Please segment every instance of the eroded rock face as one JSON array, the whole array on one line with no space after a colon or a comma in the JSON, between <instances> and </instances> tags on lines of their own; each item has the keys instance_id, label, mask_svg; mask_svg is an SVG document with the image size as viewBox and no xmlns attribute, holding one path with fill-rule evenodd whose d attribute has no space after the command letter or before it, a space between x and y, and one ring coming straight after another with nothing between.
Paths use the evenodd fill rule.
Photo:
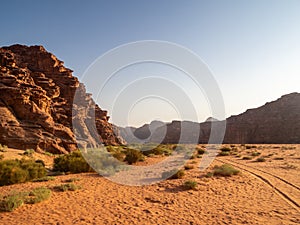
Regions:
<instances>
[{"instance_id":1,"label":"eroded rock face","mask_svg":"<svg viewBox=\"0 0 300 225\"><path fill-rule=\"evenodd\" d=\"M258 108L248 110L240 115L232 116L226 119L226 130L223 143L258 143L284 144L295 143L300 143L300 93L290 93L292 94L285 95L275 101L268 103ZM221 130L224 124L224 121L218 121L214 118L210 118L202 123L197 123L186 121L173 121L163 126L157 128L151 135L149 142L162 143L208 143L210 139L211 129L212 125L216 126L216 130ZM136 136L138 131L143 131L142 127L140 128L130 128L134 129ZM133 139L126 136L123 136L128 143ZM180 138L181 132L185 132L184 138ZM164 130L168 130L165 134ZM138 134L143 135L144 133Z\"/></svg>"},{"instance_id":2,"label":"eroded rock face","mask_svg":"<svg viewBox=\"0 0 300 225\"><path fill-rule=\"evenodd\" d=\"M283 96L275 101L267 103L259 108L251 109L237 116L232 116L227 119L227 125L226 134L224 140L225 143L272 143L276 144L293 143L300 143L300 93L292 93Z\"/></svg>"},{"instance_id":3,"label":"eroded rock face","mask_svg":"<svg viewBox=\"0 0 300 225\"><path fill-rule=\"evenodd\" d=\"M31 148L40 151L48 151L54 153L66 153L76 149L78 146L74 133L80 134L75 136L83 139L78 142L84 144L88 140L89 144L95 146L102 143L115 145L122 144L123 140L119 136L115 134L113 125L108 122L107 112L100 109L93 100L90 94L87 94L84 85L79 82L77 78L72 75L72 70L64 67L63 62L59 60L52 54L48 52L41 46L33 46L29 47L21 45L12 45L14 46L0 48L0 143L16 148L23 149ZM72 113L74 121L77 125L73 130L72 121ZM73 105L74 94L78 101ZM88 124L95 124L91 126Z\"/></svg>"}]
</instances>

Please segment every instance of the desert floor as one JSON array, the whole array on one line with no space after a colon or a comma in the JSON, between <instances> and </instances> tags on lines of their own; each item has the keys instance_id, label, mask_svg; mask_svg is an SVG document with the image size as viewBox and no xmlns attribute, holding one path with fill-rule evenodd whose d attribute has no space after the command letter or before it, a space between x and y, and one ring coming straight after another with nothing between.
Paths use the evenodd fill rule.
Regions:
<instances>
[{"instance_id":1,"label":"desert floor","mask_svg":"<svg viewBox=\"0 0 300 225\"><path fill-rule=\"evenodd\" d=\"M235 150L234 155L217 157L206 171L200 171L198 167L201 158L190 159L187 163L195 167L186 171L185 175L182 179L168 180L146 186L127 186L114 183L94 173L73 174L58 176L52 181L37 183L32 182L0 187L0 193L4 195L14 191L27 191L39 186L51 187L65 182L68 178L80 178L75 183L83 188L77 191L59 192L53 191L50 199L44 202L32 205L24 205L12 212L0 213L0 224L132 224L285 224L300 224L300 145L250 145L254 147L249 149L238 144L234 146ZM220 165L228 162L241 171L239 175L228 177L205 177L206 173L212 170L214 165ZM197 190L187 190L182 186L186 180L194 180L198 182ZM5 154L5 158L19 157L20 151L10 150ZM37 158L41 158L50 166L52 157L37 154ZM258 157L265 157L266 162L255 162ZM254 152L260 152L259 156L252 157ZM145 164L150 163L147 159Z\"/></svg>"}]
</instances>

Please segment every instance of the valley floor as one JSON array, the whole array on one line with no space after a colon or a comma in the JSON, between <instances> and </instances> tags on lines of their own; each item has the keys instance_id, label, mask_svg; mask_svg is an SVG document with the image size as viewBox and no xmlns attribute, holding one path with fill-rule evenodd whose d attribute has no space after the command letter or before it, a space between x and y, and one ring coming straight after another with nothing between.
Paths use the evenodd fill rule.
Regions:
<instances>
[{"instance_id":1,"label":"valley floor","mask_svg":"<svg viewBox=\"0 0 300 225\"><path fill-rule=\"evenodd\" d=\"M256 145L248 149L244 146L235 145L235 155L217 157L209 168L205 171L200 171L198 167L201 158L190 159L188 164L195 167L185 171L185 175L182 179L168 180L147 186L127 186L114 183L94 173L87 173L58 176L52 181L37 183L31 182L0 187L0 193L4 195L14 191L24 191L40 186L52 187L71 178L80 178L75 183L83 188L77 191L59 192L53 191L50 199L44 202L32 205L24 205L12 212L0 213L0 224L7 224L123 224L258 224L278 224L287 225L300 224L300 145ZM216 165L221 165L225 163L231 164L242 172L238 175L230 177L205 177L206 173L210 171ZM198 182L197 190L187 190L182 186L186 180L194 180ZM257 158L265 158L265 162L257 162Z\"/></svg>"}]
</instances>

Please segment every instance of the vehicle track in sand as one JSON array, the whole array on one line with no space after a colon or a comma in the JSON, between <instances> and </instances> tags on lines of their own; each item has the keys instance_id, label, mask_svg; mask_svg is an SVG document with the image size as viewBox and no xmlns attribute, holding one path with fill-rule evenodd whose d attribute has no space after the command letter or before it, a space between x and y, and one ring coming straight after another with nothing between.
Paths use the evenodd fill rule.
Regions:
<instances>
[{"instance_id":1,"label":"vehicle track in sand","mask_svg":"<svg viewBox=\"0 0 300 225\"><path fill-rule=\"evenodd\" d=\"M298 211L300 212L300 187L288 181L283 178L264 170L257 168L229 159L226 158L222 159L216 158L216 161L227 164L231 164L233 166L254 176L262 181L267 185L270 187L285 200Z\"/></svg>"}]
</instances>

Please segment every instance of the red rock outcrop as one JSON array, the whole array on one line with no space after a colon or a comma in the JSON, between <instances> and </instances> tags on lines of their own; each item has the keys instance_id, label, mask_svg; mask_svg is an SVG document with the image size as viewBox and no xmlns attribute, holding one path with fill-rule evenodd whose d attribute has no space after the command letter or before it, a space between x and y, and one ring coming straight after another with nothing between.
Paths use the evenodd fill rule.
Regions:
<instances>
[{"instance_id":1,"label":"red rock outcrop","mask_svg":"<svg viewBox=\"0 0 300 225\"><path fill-rule=\"evenodd\" d=\"M268 103L258 108L248 110L240 115L232 116L226 119L226 130L223 143L256 143L287 144L291 143L300 144L300 93L292 93L283 96L275 101ZM149 139L150 142L163 143L196 143L197 141L200 143L208 143L210 136L212 123L216 127L216 131L221 130L224 125L224 121L218 121L214 118L210 118L201 124L187 121L173 121L158 128L152 133ZM136 136L144 134L137 134L145 129L139 128L132 128ZM124 139L130 143L132 139L127 139L128 137L124 135ZM184 137L180 139L181 132L185 132ZM194 136L199 134L199 138Z\"/></svg>"},{"instance_id":2,"label":"red rock outcrop","mask_svg":"<svg viewBox=\"0 0 300 225\"><path fill-rule=\"evenodd\" d=\"M94 102L90 94L87 94L84 85L79 82L77 78L72 75L72 70L64 67L63 62L59 60L52 54L48 52L41 46L33 46L29 47L21 45L12 45L14 46L0 48L0 143L16 148L22 149L26 149L30 148L39 151L46 151L54 153L66 153L76 149L78 147L76 138L81 137L80 144L87 141L90 145L105 144L110 144L115 145L122 144L123 140L117 135L116 130L113 125L108 122L107 112L100 109L98 105ZM72 104L76 93L76 105ZM72 118L75 125L75 129L72 125ZM74 132L77 134L75 138Z\"/></svg>"}]
</instances>

